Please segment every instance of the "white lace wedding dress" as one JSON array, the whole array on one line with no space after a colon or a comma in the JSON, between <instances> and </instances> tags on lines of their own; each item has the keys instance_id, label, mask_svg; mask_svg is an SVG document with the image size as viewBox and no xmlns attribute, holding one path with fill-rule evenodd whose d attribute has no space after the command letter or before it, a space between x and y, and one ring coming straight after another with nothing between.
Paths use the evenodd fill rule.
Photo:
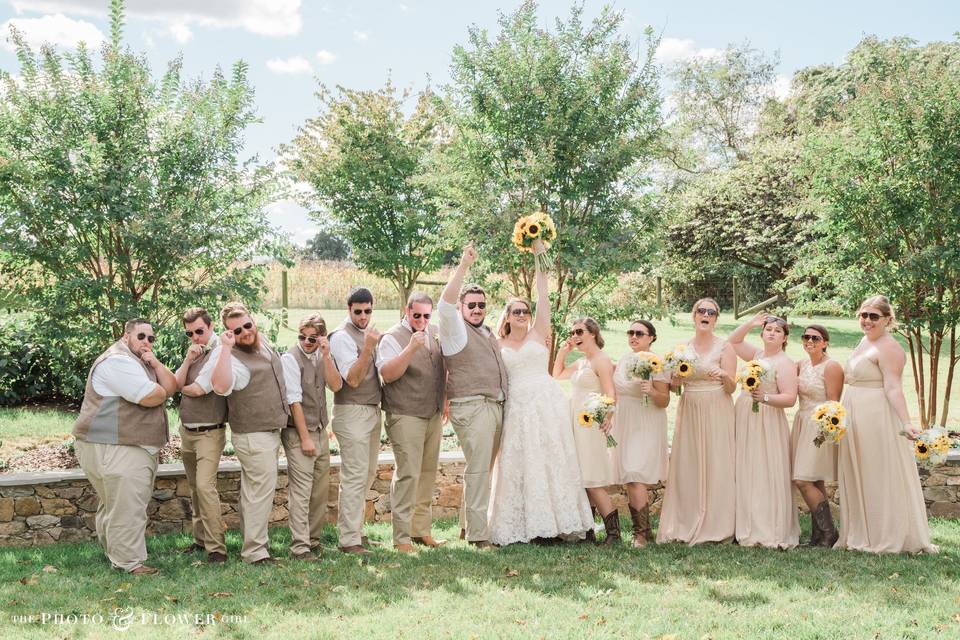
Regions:
<instances>
[{"instance_id":1,"label":"white lace wedding dress","mask_svg":"<svg viewBox=\"0 0 960 640\"><path fill-rule=\"evenodd\" d=\"M492 543L499 545L529 541L535 538L578 537L594 525L589 503L582 485L573 435L569 401L559 384L547 372L548 351L542 343L529 341L518 349L502 348L501 353L507 371L509 384L499 456L494 466L489 519Z\"/></svg>"}]
</instances>

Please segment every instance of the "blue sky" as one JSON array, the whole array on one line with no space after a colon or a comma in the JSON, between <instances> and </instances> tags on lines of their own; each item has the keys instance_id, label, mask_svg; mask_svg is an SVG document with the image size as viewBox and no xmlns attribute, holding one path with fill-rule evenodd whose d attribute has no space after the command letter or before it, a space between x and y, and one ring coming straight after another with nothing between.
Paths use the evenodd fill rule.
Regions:
<instances>
[{"instance_id":1,"label":"blue sky","mask_svg":"<svg viewBox=\"0 0 960 640\"><path fill-rule=\"evenodd\" d=\"M466 42L467 29L472 23L495 31L498 12L511 12L520 1L464 2L413 0L373 0L354 2L315 0L128 0L126 40L133 49L143 51L157 70L182 51L187 75L208 77L217 64L227 67L241 57L249 63L262 124L249 128L246 151L272 161L276 145L290 140L300 123L317 113L316 82L362 89L382 86L389 75L398 87L441 86L448 81L450 54L456 44ZM659 57L665 65L689 55L708 55L730 43L748 40L755 48L780 54L781 91L792 72L808 65L841 62L847 51L866 35L911 37L921 42L952 40L960 25L960 0L879 0L786 2L681 0L655 2L622 0L610 4L626 14L625 32L638 42L648 24L663 36ZM79 39L95 42L108 34L107 0L0 0L0 23L5 41L8 21L12 21L34 41L52 41L62 47L73 47ZM315 226L294 202L282 201L270 206L271 221L300 243L310 236ZM544 25L569 14L570 0L541 0L538 10ZM17 60L4 41L0 46L0 68L17 74ZM587 0L584 7L589 18L605 3Z\"/></svg>"}]
</instances>

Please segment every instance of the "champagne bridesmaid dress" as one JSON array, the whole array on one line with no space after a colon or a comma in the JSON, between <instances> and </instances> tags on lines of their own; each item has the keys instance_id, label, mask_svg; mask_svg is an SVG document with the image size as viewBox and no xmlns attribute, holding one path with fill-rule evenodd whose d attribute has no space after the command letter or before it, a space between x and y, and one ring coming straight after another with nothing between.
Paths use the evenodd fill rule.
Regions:
<instances>
[{"instance_id":1,"label":"champagne bridesmaid dress","mask_svg":"<svg viewBox=\"0 0 960 640\"><path fill-rule=\"evenodd\" d=\"M818 365L813 366L808 359L800 361L799 370L799 393L800 405L794 419L791 435L791 447L793 463L793 479L811 482L821 481L828 482L835 482L837 478L837 461L839 446L826 441L819 448L813 442L819 433L819 427L811 417L817 406L827 401L824 377L825 368L830 359L825 357Z\"/></svg>"},{"instance_id":2,"label":"champagne bridesmaid dress","mask_svg":"<svg viewBox=\"0 0 960 640\"><path fill-rule=\"evenodd\" d=\"M579 425L577 418L589 393L603 393L600 381L587 358L581 358L575 365L576 369L571 378L571 407L573 415L573 431L582 480L584 488L606 487L616 483L606 442L606 435L596 426L586 428Z\"/></svg>"},{"instance_id":3,"label":"champagne bridesmaid dress","mask_svg":"<svg viewBox=\"0 0 960 640\"><path fill-rule=\"evenodd\" d=\"M727 341L717 338L708 353L700 355L696 369L687 379L678 407L667 481L657 539L658 543L677 541L689 544L731 541L735 533L735 427L733 402L729 394L724 392L722 383L706 375L708 367L720 367L722 352Z\"/></svg>"},{"instance_id":4,"label":"champagne bridesmaid dress","mask_svg":"<svg viewBox=\"0 0 960 640\"><path fill-rule=\"evenodd\" d=\"M614 382L617 393L617 406L612 434L618 444L612 451L613 471L616 484L639 482L649 485L655 485L666 479L668 458L667 421L666 409L657 407L649 397L642 395L638 387L640 380L628 380L625 371L629 358L622 358L614 373ZM654 374L650 381L667 382L666 376Z\"/></svg>"}]
</instances>

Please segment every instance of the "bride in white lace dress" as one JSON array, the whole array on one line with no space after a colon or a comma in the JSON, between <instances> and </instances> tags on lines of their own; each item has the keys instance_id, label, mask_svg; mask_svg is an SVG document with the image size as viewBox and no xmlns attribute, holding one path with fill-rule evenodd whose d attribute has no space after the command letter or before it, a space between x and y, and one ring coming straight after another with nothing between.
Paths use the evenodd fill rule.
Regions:
<instances>
[{"instance_id":1,"label":"bride in white lace dress","mask_svg":"<svg viewBox=\"0 0 960 640\"><path fill-rule=\"evenodd\" d=\"M500 451L493 470L492 495L489 518L491 543L501 545L543 539L582 537L594 524L590 506L582 487L577 455L572 433L569 401L560 385L548 372L549 352L544 342L551 328L546 277L538 268L536 278L539 312L531 326L531 310L528 301L513 298L508 304L498 326L502 357L507 370L509 384Z\"/></svg>"}]
</instances>

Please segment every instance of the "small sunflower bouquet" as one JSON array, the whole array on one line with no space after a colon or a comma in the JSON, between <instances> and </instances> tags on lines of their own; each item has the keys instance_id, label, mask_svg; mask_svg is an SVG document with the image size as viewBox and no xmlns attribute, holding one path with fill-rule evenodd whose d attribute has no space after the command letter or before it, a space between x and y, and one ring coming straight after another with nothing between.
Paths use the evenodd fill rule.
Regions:
<instances>
[{"instance_id":1,"label":"small sunflower bouquet","mask_svg":"<svg viewBox=\"0 0 960 640\"><path fill-rule=\"evenodd\" d=\"M928 468L941 465L945 463L951 447L953 443L947 430L941 427L933 427L925 430L914 440L914 452L917 462Z\"/></svg>"},{"instance_id":2,"label":"small sunflower bouquet","mask_svg":"<svg viewBox=\"0 0 960 640\"><path fill-rule=\"evenodd\" d=\"M650 380L653 374L659 373L663 371L664 365L660 357L653 353L644 351L630 354L625 370L627 379L633 379ZM644 396L643 400L646 407L649 403L649 396Z\"/></svg>"},{"instance_id":3,"label":"small sunflower bouquet","mask_svg":"<svg viewBox=\"0 0 960 640\"><path fill-rule=\"evenodd\" d=\"M512 236L512 243L521 253L534 253L533 243L537 240L542 240L545 249L549 249L551 243L557 239L557 228L552 218L546 212L535 212L526 216L520 217L515 224ZM541 269L546 270L546 261L544 256L535 254L534 257Z\"/></svg>"},{"instance_id":4,"label":"small sunflower bouquet","mask_svg":"<svg viewBox=\"0 0 960 640\"><path fill-rule=\"evenodd\" d=\"M757 390L765 379L769 376L770 370L762 361L756 360L751 360L745 364L737 376L737 381L744 392L751 393ZM756 400L752 400L752 410L755 414L759 412L759 402Z\"/></svg>"},{"instance_id":5,"label":"small sunflower bouquet","mask_svg":"<svg viewBox=\"0 0 960 640\"><path fill-rule=\"evenodd\" d=\"M590 393L587 397L577 417L579 426L586 428L599 428L603 423L607 416L615 410L615 400L612 398L599 393ZM617 446L616 440L611 435L607 434L606 438L607 448Z\"/></svg>"},{"instance_id":6,"label":"small sunflower bouquet","mask_svg":"<svg viewBox=\"0 0 960 640\"><path fill-rule=\"evenodd\" d=\"M846 432L845 418L846 412L842 404L836 401L828 401L817 406L812 415L814 422L818 425L819 431L813 442L819 448L825 441L834 444L839 444Z\"/></svg>"},{"instance_id":7,"label":"small sunflower bouquet","mask_svg":"<svg viewBox=\"0 0 960 640\"><path fill-rule=\"evenodd\" d=\"M664 360L664 368L671 373L673 377L684 379L691 375L695 369L698 360L696 352L692 347L682 343L675 346L673 350L666 353ZM678 387L676 393L678 396L682 394L682 387Z\"/></svg>"}]
</instances>

